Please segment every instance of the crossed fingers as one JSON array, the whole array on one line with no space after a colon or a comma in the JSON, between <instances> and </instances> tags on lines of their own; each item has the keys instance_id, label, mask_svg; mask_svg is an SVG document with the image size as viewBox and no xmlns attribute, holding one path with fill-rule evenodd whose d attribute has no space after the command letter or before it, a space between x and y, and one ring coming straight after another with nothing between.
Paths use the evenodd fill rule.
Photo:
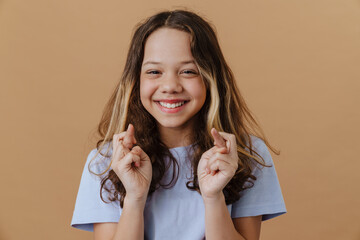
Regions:
<instances>
[{"instance_id":1,"label":"crossed fingers","mask_svg":"<svg viewBox=\"0 0 360 240\"><path fill-rule=\"evenodd\" d=\"M122 132L113 136L113 147L115 158L116 159L122 159L126 154L130 152L133 147L134 144L136 144L135 134L133 125L131 124L130 124L125 132Z\"/></svg>"},{"instance_id":2,"label":"crossed fingers","mask_svg":"<svg viewBox=\"0 0 360 240\"><path fill-rule=\"evenodd\" d=\"M225 140L215 128L212 128L211 133L214 139L214 146L218 147L220 150L221 148L220 152L224 153L228 153L230 149L228 149L228 145L231 144Z\"/></svg>"},{"instance_id":3,"label":"crossed fingers","mask_svg":"<svg viewBox=\"0 0 360 240\"><path fill-rule=\"evenodd\" d=\"M227 165L234 166L238 163L233 163L233 159L234 151L236 152L236 141L235 136L232 134L221 132L220 133L214 128L210 131L214 139L214 146L211 150L207 165L206 171L208 174L215 175L219 170Z\"/></svg>"}]
</instances>

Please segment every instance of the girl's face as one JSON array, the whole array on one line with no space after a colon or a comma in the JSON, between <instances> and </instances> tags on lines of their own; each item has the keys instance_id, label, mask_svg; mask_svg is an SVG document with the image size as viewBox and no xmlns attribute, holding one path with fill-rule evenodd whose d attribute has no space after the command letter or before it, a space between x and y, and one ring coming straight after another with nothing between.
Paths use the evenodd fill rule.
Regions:
<instances>
[{"instance_id":1,"label":"girl's face","mask_svg":"<svg viewBox=\"0 0 360 240\"><path fill-rule=\"evenodd\" d=\"M191 52L190 45L190 34L179 30L167 28L160 28L151 34L146 41L144 52L144 57L141 70L140 81L140 93L141 101L146 110L157 120L160 130L165 130L169 128L184 130L193 130L193 116L200 110L204 103L206 98L206 87L200 75Z\"/></svg>"}]
</instances>

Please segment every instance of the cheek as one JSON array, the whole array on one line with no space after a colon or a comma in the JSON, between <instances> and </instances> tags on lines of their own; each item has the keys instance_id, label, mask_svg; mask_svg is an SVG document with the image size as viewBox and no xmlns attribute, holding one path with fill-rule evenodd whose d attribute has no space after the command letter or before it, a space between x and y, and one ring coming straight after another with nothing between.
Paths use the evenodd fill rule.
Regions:
<instances>
[{"instance_id":1,"label":"cheek","mask_svg":"<svg viewBox=\"0 0 360 240\"><path fill-rule=\"evenodd\" d=\"M154 84L151 84L151 82L145 80L141 80L140 83L140 98L143 105L145 105L151 98L154 92Z\"/></svg>"},{"instance_id":2,"label":"cheek","mask_svg":"<svg viewBox=\"0 0 360 240\"><path fill-rule=\"evenodd\" d=\"M192 91L192 95L199 100L199 101L204 102L206 98L206 89L205 84L201 81L202 82L198 82L194 87L193 85L191 89Z\"/></svg>"}]
</instances>

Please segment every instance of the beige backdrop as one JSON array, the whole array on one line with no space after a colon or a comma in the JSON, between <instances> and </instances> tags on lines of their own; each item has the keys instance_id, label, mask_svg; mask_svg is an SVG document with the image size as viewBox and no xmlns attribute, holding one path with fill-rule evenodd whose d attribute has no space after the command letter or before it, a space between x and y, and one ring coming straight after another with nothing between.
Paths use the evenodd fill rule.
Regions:
<instances>
[{"instance_id":1,"label":"beige backdrop","mask_svg":"<svg viewBox=\"0 0 360 240\"><path fill-rule=\"evenodd\" d=\"M122 70L131 34L136 23L159 10L175 8L181 6L198 12L211 21L216 27L223 51L236 76L242 92L273 144L281 150L281 155L274 158L288 211L285 215L263 223L261 239L328 239L360 239L360 191L359 158L355 151L359 147L360 59L360 4L358 0L312 0L290 1L285 0L177 1L166 0L162 1L105 1L83 0L64 1L46 0L1 0L0 5L0 54L1 172L0 239L12 240L19 239L91 239L93 234L69 228L82 170L88 153L94 146L95 140L92 136L100 119L103 108Z\"/></svg>"}]
</instances>

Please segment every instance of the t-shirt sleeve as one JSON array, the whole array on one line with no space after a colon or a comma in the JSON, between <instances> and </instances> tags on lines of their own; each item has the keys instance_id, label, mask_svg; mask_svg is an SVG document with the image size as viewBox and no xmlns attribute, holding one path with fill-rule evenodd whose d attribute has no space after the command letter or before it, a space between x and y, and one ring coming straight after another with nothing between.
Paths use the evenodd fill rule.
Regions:
<instances>
[{"instance_id":1,"label":"t-shirt sleeve","mask_svg":"<svg viewBox=\"0 0 360 240\"><path fill-rule=\"evenodd\" d=\"M254 167L253 173L256 177L253 187L250 188L243 191L239 200L232 204L231 213L232 218L255 216L262 215L262 220L264 221L286 213L286 209L283 197L273 161L268 149L264 142L258 138L253 138L253 144L255 151L261 155L264 160L266 165L272 167Z\"/></svg>"},{"instance_id":2,"label":"t-shirt sleeve","mask_svg":"<svg viewBox=\"0 0 360 240\"><path fill-rule=\"evenodd\" d=\"M93 223L108 222L118 222L121 214L121 209L118 202L114 202L108 203L103 202L100 197L100 185L101 181L100 177L94 174L89 172L88 166L91 160L95 155L98 150L94 149L89 154L83 171L79 188L76 200L75 206L71 223L71 226L79 229L89 231L93 231ZM98 155L91 164L91 166L103 158L99 153ZM105 201L108 201L107 197L107 193L103 190L103 197ZM96 170L90 169L99 174L99 169Z\"/></svg>"}]
</instances>

